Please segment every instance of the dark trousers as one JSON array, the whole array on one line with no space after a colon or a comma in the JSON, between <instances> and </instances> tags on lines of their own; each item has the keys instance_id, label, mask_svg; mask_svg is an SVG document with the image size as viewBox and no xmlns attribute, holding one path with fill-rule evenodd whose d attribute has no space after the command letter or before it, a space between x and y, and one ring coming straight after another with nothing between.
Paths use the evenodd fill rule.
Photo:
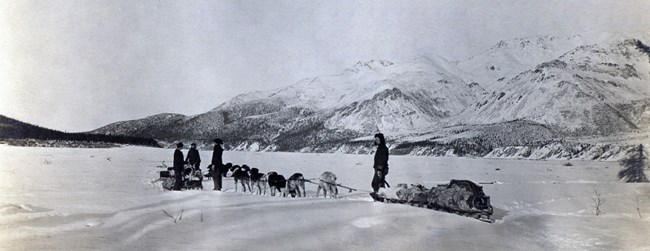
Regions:
<instances>
[{"instance_id":1,"label":"dark trousers","mask_svg":"<svg viewBox=\"0 0 650 251\"><path fill-rule=\"evenodd\" d=\"M383 174L379 176L376 170L374 175L371 184L372 187L374 192L377 193L380 187L385 187L385 177Z\"/></svg>"},{"instance_id":2,"label":"dark trousers","mask_svg":"<svg viewBox=\"0 0 650 251\"><path fill-rule=\"evenodd\" d=\"M378 192L379 188L382 187L386 187L387 184L390 187L387 183L385 179L387 175L389 170L388 166L379 165L375 164L373 167L374 171L373 178L371 185L375 193Z\"/></svg>"},{"instance_id":3,"label":"dark trousers","mask_svg":"<svg viewBox=\"0 0 650 251\"><path fill-rule=\"evenodd\" d=\"M222 188L222 173L220 172L214 172L213 179L214 186L214 190L219 190L219 192Z\"/></svg>"},{"instance_id":4,"label":"dark trousers","mask_svg":"<svg viewBox=\"0 0 650 251\"><path fill-rule=\"evenodd\" d=\"M176 190L181 190L182 185L182 181L183 171L181 170L174 170L175 176L175 183L173 189Z\"/></svg>"}]
</instances>

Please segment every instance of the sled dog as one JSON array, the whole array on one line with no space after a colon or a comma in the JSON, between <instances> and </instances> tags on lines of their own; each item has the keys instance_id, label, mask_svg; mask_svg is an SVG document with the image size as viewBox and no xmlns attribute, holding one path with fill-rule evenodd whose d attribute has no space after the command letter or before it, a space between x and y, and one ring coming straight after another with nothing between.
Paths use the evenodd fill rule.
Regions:
<instances>
[{"instance_id":1,"label":"sled dog","mask_svg":"<svg viewBox=\"0 0 650 251\"><path fill-rule=\"evenodd\" d=\"M332 198L336 198L338 194L338 192L336 180L337 180L336 176L332 172L326 171L321 175L319 185L317 191L316 197L318 197L321 189L322 189L324 193L324 197L327 198L328 191L330 193L330 197Z\"/></svg>"},{"instance_id":2,"label":"sled dog","mask_svg":"<svg viewBox=\"0 0 650 251\"><path fill-rule=\"evenodd\" d=\"M276 172L269 172L267 175L268 182L271 194L271 196L275 196L276 189L283 197L286 197L286 184L287 184L286 180L284 176L279 174Z\"/></svg>"},{"instance_id":3,"label":"sled dog","mask_svg":"<svg viewBox=\"0 0 650 251\"><path fill-rule=\"evenodd\" d=\"M260 173L258 168L251 168L250 174L251 186L253 187L257 187L257 190L259 195L266 194L267 184L268 179L266 174Z\"/></svg>"},{"instance_id":4,"label":"sled dog","mask_svg":"<svg viewBox=\"0 0 650 251\"><path fill-rule=\"evenodd\" d=\"M287 192L292 196L290 197L295 197L297 192L298 197L306 197L305 184L304 176L300 173L294 173L287 181Z\"/></svg>"},{"instance_id":5,"label":"sled dog","mask_svg":"<svg viewBox=\"0 0 650 251\"><path fill-rule=\"evenodd\" d=\"M237 182L241 183L244 192L247 192L246 188L248 185L248 190L250 191L251 190L250 183L250 178L249 174L250 168L246 165L238 166L240 165L235 165L229 170L233 172L232 173L231 177L234 177L235 191L239 190L236 188L238 187Z\"/></svg>"}]
</instances>

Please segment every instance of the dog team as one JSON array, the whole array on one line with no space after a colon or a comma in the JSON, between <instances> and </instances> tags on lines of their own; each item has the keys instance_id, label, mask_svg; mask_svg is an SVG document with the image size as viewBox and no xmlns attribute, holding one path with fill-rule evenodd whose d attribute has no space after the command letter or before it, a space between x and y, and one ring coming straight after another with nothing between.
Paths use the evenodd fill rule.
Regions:
<instances>
[{"instance_id":1,"label":"dog team","mask_svg":"<svg viewBox=\"0 0 650 251\"><path fill-rule=\"evenodd\" d=\"M295 173L288 178L274 171L265 174L260 172L258 168L252 168L245 164L241 165L234 165L228 163L224 165L224 172L221 172L221 177L232 177L235 185L235 191L238 191L240 186L243 192L255 193L259 195L266 195L268 189L271 196L276 196L276 192L279 196L306 197L305 183L306 181L302 173ZM330 172L325 172L321 175L316 197L320 195L321 188L326 198L328 194L334 199L338 193L336 183L336 176ZM211 165L208 169L214 169Z\"/></svg>"},{"instance_id":2,"label":"dog team","mask_svg":"<svg viewBox=\"0 0 650 251\"><path fill-rule=\"evenodd\" d=\"M251 168L245 164L241 165L223 164L222 157L224 149L222 147L223 141L218 138L213 140L214 145L211 163L208 167L209 171L207 175L208 179L212 179L214 184L214 190L220 191L222 188L222 178L230 175L234 180L236 192L240 183L244 192L254 193L252 188L256 188L256 193L261 195L266 194L267 183L271 196L275 196L276 192L281 196L302 197L306 197L305 182L307 181L301 173L295 173L287 179L282 175L274 171L265 174L260 172L258 168ZM388 151L383 134L380 133L375 135L373 143L379 147L375 153L373 169L374 169L373 178L371 185L375 193L378 191L379 187L384 187L387 183L385 177L388 173ZM175 179L174 190L181 190L184 176L182 175L185 165L189 165L195 170L200 171L200 164L201 160L195 143L192 143L186 159L183 158L182 147L183 143L177 143L177 147L174 153L174 167ZM325 197L329 196L335 199L338 194L338 184L336 183L337 177L331 172L324 172L319 179L316 197L320 195L322 189Z\"/></svg>"},{"instance_id":3,"label":"dog team","mask_svg":"<svg viewBox=\"0 0 650 251\"><path fill-rule=\"evenodd\" d=\"M266 195L267 185L270 190L270 195L275 196L276 192L280 195L285 197L289 195L292 197L306 197L305 182L304 176L300 173L295 173L287 179L282 175L274 171L266 174L260 172L258 168L251 168L246 165L232 165L231 163L223 164L222 159L223 149L220 145L224 143L220 138L213 141L215 144L211 163L208 167L208 173L206 176L214 181L214 190L220 191L222 188L222 177L232 177L235 185L235 191L237 191L240 183L244 192L253 192L252 188L256 188L257 194ZM188 153L187 158L183 158L182 150L183 144L178 142L174 155L174 171L176 179L174 190L181 190L182 184L187 184L187 181L183 181L184 166L187 165L200 172L200 164L201 160L195 143L192 143ZM318 184L317 197L318 197L322 188L325 198L328 194L334 199L338 193L336 177L332 172L324 172L321 176L320 180Z\"/></svg>"}]
</instances>

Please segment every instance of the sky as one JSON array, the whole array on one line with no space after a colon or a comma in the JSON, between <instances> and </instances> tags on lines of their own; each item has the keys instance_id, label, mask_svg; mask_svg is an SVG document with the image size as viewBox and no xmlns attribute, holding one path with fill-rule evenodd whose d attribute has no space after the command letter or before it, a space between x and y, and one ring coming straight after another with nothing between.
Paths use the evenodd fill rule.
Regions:
<instances>
[{"instance_id":1,"label":"sky","mask_svg":"<svg viewBox=\"0 0 650 251\"><path fill-rule=\"evenodd\" d=\"M609 33L635 34L650 31L650 1L497 1L263 1L129 1L114 0L100 1L20 1L0 0L0 114L41 126L64 131L87 131L118 121L140 118L166 112L190 115L203 113L242 93L284 87L305 78L338 73L359 61L382 59L397 62L406 61L420 54L437 55L453 60L460 60L482 52L501 40L540 35L567 35Z\"/></svg>"}]
</instances>

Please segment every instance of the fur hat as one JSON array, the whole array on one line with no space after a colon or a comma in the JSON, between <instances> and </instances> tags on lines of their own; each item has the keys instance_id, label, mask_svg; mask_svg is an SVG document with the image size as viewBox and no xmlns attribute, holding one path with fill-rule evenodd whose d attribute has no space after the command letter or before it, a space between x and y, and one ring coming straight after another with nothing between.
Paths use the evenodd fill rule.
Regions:
<instances>
[{"instance_id":1,"label":"fur hat","mask_svg":"<svg viewBox=\"0 0 650 251\"><path fill-rule=\"evenodd\" d=\"M385 144L385 139L383 134L382 133L378 133L373 137L378 138L379 138L380 142L380 144Z\"/></svg>"},{"instance_id":2,"label":"fur hat","mask_svg":"<svg viewBox=\"0 0 650 251\"><path fill-rule=\"evenodd\" d=\"M180 142L176 144L177 148L182 148L184 146L182 142Z\"/></svg>"},{"instance_id":3,"label":"fur hat","mask_svg":"<svg viewBox=\"0 0 650 251\"><path fill-rule=\"evenodd\" d=\"M219 138L217 138L213 140L215 143L219 144L223 144L223 141Z\"/></svg>"}]
</instances>

